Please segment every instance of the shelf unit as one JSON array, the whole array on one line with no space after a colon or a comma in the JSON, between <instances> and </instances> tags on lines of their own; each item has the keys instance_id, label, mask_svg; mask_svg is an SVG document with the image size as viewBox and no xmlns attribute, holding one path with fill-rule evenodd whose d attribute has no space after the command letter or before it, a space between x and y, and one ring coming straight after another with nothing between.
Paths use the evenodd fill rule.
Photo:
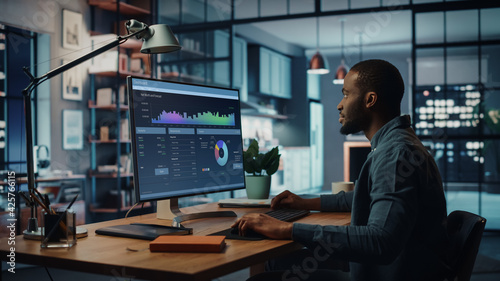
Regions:
<instances>
[{"instance_id":1,"label":"shelf unit","mask_svg":"<svg viewBox=\"0 0 500 281\"><path fill-rule=\"evenodd\" d=\"M158 64L159 77L164 80L185 82L226 87L230 87L229 62L230 59L229 52L228 30L222 29L217 30L207 30L176 34L182 47L180 51L173 53L160 55L160 60Z\"/></svg>"},{"instance_id":2,"label":"shelf unit","mask_svg":"<svg viewBox=\"0 0 500 281\"><path fill-rule=\"evenodd\" d=\"M95 58L89 71L90 79L91 98L88 102L88 107L90 111L91 135L88 140L91 150L91 164L88 173L91 183L91 204L89 204L89 212L96 221L111 215L120 217L133 206L133 174L130 167L131 155L131 143L130 136L123 130L129 130L126 125L129 117L127 99L123 86L127 76L146 77L151 77L151 69L143 68L143 72L133 72L128 70L130 58L139 58L143 60L141 65L145 66L147 62L140 53L142 42L135 39L129 39L118 47L105 53L104 58L109 62L94 61L100 57ZM132 18L151 24L151 15L150 8L153 1L127 1L127 3L113 0L107 1L88 0L89 4L92 8L92 25L105 25L109 26L102 38L123 35L123 29L117 27L123 24L124 20ZM98 88L111 88L113 100L102 105L98 104L97 92ZM109 172L99 172L99 165L115 165L116 169ZM101 140L100 130L102 127L109 127L109 137ZM104 31L97 31L92 34L101 35ZM97 13L109 15L96 17ZM102 22L104 17L109 21L104 24ZM123 61L124 54L127 58ZM118 34L109 34L109 32ZM93 38L101 38L97 36Z\"/></svg>"}]
</instances>

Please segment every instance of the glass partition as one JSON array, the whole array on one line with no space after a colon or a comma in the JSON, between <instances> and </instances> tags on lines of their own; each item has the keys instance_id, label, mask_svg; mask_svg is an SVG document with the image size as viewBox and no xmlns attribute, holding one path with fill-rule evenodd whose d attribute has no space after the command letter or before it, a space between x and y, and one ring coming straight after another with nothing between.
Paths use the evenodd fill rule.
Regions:
<instances>
[{"instance_id":1,"label":"glass partition","mask_svg":"<svg viewBox=\"0 0 500 281\"><path fill-rule=\"evenodd\" d=\"M500 37L498 26L500 22L500 8L486 9L426 12L415 13L415 76L416 82L413 88L413 117L416 132L434 156L442 176L445 188L449 212L459 209L469 211L483 216L488 219L487 229L500 229L500 213L498 207L500 195L500 98L500 46L497 41ZM413 4L433 2L424 0L414 0Z\"/></svg>"},{"instance_id":2,"label":"glass partition","mask_svg":"<svg viewBox=\"0 0 500 281\"><path fill-rule=\"evenodd\" d=\"M446 12L446 41L449 42L475 41L478 40L478 10L462 10L458 11L452 11Z\"/></svg>"},{"instance_id":3,"label":"glass partition","mask_svg":"<svg viewBox=\"0 0 500 281\"><path fill-rule=\"evenodd\" d=\"M238 1L235 3L234 10L235 19L256 18L259 16L259 3L258 5L259 0L247 0L243 1Z\"/></svg>"},{"instance_id":4,"label":"glass partition","mask_svg":"<svg viewBox=\"0 0 500 281\"><path fill-rule=\"evenodd\" d=\"M482 9L480 12L480 24L481 40L489 40L500 39L500 34L498 31L498 26L500 26L500 8L493 8L489 9Z\"/></svg>"},{"instance_id":5,"label":"glass partition","mask_svg":"<svg viewBox=\"0 0 500 281\"><path fill-rule=\"evenodd\" d=\"M415 15L415 19L416 43L420 44L443 43L444 39L444 12L429 12L427 13L419 13Z\"/></svg>"}]
</instances>

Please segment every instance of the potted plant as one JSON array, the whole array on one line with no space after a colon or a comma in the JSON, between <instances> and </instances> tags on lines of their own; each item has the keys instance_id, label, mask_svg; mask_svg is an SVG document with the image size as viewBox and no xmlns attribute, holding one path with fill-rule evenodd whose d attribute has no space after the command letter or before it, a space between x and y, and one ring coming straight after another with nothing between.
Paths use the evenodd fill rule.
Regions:
<instances>
[{"instance_id":1,"label":"potted plant","mask_svg":"<svg viewBox=\"0 0 500 281\"><path fill-rule=\"evenodd\" d=\"M259 152L259 143L254 139L248 148L243 154L245 172L248 174L245 177L247 196L250 199L267 199L269 195L271 181L271 177L278 169L280 160L280 156L278 147L275 147L265 153Z\"/></svg>"}]
</instances>

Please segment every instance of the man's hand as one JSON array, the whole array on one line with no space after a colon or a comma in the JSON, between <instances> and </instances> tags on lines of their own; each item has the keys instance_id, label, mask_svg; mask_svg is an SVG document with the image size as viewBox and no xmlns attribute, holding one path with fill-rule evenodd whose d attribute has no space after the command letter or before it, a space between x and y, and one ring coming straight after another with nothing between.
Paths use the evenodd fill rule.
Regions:
<instances>
[{"instance_id":1,"label":"man's hand","mask_svg":"<svg viewBox=\"0 0 500 281\"><path fill-rule=\"evenodd\" d=\"M292 239L292 232L293 224L289 222L284 222L271 217L269 215L256 213L251 213L244 216L236 221L231 227L238 227L239 231L239 235L244 236L247 231L253 230L266 236L273 239Z\"/></svg>"},{"instance_id":2,"label":"man's hand","mask_svg":"<svg viewBox=\"0 0 500 281\"><path fill-rule=\"evenodd\" d=\"M286 208L290 209L313 210L320 210L320 198L308 199L304 199L297 195L287 190L286 190L273 198L271 202L271 208L275 209Z\"/></svg>"}]
</instances>

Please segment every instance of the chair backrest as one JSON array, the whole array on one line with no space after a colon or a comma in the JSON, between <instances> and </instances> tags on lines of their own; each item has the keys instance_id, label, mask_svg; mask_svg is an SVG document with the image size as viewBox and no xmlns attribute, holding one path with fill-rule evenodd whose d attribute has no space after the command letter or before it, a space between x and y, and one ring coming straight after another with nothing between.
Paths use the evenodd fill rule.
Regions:
<instances>
[{"instance_id":1,"label":"chair backrest","mask_svg":"<svg viewBox=\"0 0 500 281\"><path fill-rule=\"evenodd\" d=\"M474 265L484 229L486 223L486 219L480 216L464 211L454 211L447 216L447 230L450 241L448 256L448 261L451 271L451 276L449 276L449 280L462 281L466 281L470 280L471 275Z\"/></svg>"}]
</instances>

